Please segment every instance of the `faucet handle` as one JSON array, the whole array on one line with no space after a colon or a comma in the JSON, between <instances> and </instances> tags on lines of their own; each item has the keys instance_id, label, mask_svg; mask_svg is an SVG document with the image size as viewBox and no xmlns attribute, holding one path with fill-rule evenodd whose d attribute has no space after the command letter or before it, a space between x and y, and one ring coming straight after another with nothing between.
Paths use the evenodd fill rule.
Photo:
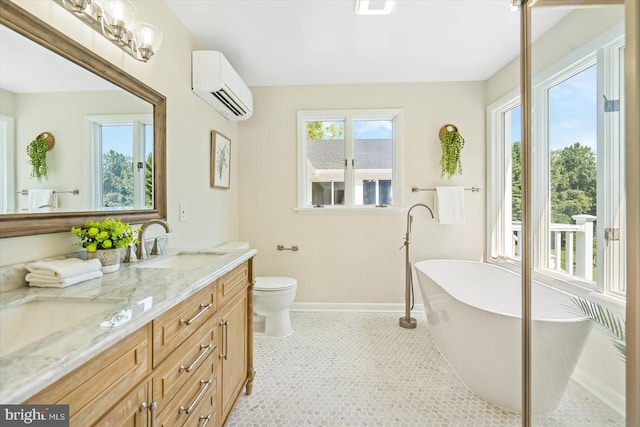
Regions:
<instances>
[{"instance_id":1,"label":"faucet handle","mask_svg":"<svg viewBox=\"0 0 640 427\"><path fill-rule=\"evenodd\" d=\"M126 247L126 249L125 256L123 262L126 263L131 263L135 261L137 259L136 256L134 249L135 246L132 246L131 244Z\"/></svg>"},{"instance_id":2,"label":"faucet handle","mask_svg":"<svg viewBox=\"0 0 640 427\"><path fill-rule=\"evenodd\" d=\"M152 255L160 255L162 254L162 250L160 247L159 240L162 239L166 239L166 237L164 236L159 236L154 239L154 242L153 247L150 253Z\"/></svg>"}]
</instances>

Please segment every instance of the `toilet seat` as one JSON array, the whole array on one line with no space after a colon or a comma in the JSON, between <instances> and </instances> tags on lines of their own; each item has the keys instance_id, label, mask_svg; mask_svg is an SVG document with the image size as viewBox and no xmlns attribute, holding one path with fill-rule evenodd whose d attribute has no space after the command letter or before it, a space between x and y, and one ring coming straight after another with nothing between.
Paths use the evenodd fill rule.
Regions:
<instances>
[{"instance_id":1,"label":"toilet seat","mask_svg":"<svg viewBox=\"0 0 640 427\"><path fill-rule=\"evenodd\" d=\"M270 276L268 277L256 277L255 285L254 290L257 291L269 292L274 291L279 291L291 289L297 287L297 280L289 277Z\"/></svg>"}]
</instances>

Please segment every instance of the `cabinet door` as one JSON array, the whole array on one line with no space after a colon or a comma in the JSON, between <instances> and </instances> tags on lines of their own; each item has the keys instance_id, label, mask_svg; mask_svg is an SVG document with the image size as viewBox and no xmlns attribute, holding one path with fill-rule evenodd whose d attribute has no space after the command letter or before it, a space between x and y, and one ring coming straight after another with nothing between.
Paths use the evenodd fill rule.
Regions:
<instances>
[{"instance_id":1,"label":"cabinet door","mask_svg":"<svg viewBox=\"0 0 640 427\"><path fill-rule=\"evenodd\" d=\"M248 346L247 311L247 292L243 291L226 304L220 315L220 329L219 333L220 341L219 347L222 351L220 375L221 386L220 395L221 420L225 421L247 378L247 350Z\"/></svg>"},{"instance_id":2,"label":"cabinet door","mask_svg":"<svg viewBox=\"0 0 640 427\"><path fill-rule=\"evenodd\" d=\"M148 420L151 414L149 409L143 403L147 404L149 393L149 382L145 381L137 388L135 388L104 415L105 416L94 425L102 427L144 427L148 424ZM75 425L72 417L70 425Z\"/></svg>"}]
</instances>

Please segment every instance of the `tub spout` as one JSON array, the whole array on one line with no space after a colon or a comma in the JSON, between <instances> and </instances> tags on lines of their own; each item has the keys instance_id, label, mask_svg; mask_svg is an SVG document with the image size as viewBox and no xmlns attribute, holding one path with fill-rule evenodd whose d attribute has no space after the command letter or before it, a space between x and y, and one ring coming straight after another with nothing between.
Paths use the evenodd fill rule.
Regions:
<instances>
[{"instance_id":1,"label":"tub spout","mask_svg":"<svg viewBox=\"0 0 640 427\"><path fill-rule=\"evenodd\" d=\"M432 218L435 218L433 211L430 207L422 203L418 203L410 207L407 213L407 226L404 243L405 253L405 315L398 320L401 327L411 329L416 328L417 324L416 319L411 317L411 311L413 304L413 288L411 267L410 260L410 237L412 220L411 211L416 207L421 206L427 209L431 215Z\"/></svg>"}]
</instances>

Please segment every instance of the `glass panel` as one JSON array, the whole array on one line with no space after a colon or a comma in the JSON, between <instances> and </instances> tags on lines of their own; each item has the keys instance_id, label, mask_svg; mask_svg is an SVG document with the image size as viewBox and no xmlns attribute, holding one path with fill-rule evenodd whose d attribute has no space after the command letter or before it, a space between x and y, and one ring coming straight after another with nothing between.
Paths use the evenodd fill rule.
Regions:
<instances>
[{"instance_id":1,"label":"glass panel","mask_svg":"<svg viewBox=\"0 0 640 427\"><path fill-rule=\"evenodd\" d=\"M623 170L624 155L612 156L612 148L620 145L623 139L610 123L619 120L619 106L606 103L604 99L622 101L611 85L620 76L609 52L610 45L624 34L624 5L581 7L543 6L532 8L532 32L548 26L547 14L551 11L563 10L566 16L537 38L533 45L532 60L533 102L531 114L532 136L533 213L531 220L533 228L534 266L547 275L550 269L567 280L564 292L532 283L531 366L532 425L624 425L625 391L625 361L619 349L621 342L616 336L616 326L624 326L622 306L594 291L585 300L585 290L570 283L578 283L593 291L602 289L604 246L604 227L611 227L608 210L623 210L622 198L611 198L616 179L611 177Z\"/></svg>"},{"instance_id":2,"label":"glass panel","mask_svg":"<svg viewBox=\"0 0 640 427\"><path fill-rule=\"evenodd\" d=\"M133 125L101 125L100 130L102 169L102 207L107 208L132 208L134 204L133 198L134 194L133 173Z\"/></svg>"},{"instance_id":3,"label":"glass panel","mask_svg":"<svg viewBox=\"0 0 640 427\"><path fill-rule=\"evenodd\" d=\"M520 258L520 249L519 244L522 230L521 221L521 130L521 114L522 110L519 104L503 114L503 130L505 137L505 142L508 148L506 152L511 154L510 171L511 181L510 186L507 186L507 200L511 199L511 203L506 205L506 209L510 209L510 214L507 210L505 217L507 222L506 227L507 231L506 236L509 236L509 241L505 247L506 255Z\"/></svg>"},{"instance_id":4,"label":"glass panel","mask_svg":"<svg viewBox=\"0 0 640 427\"><path fill-rule=\"evenodd\" d=\"M588 281L596 279L596 241L593 231L593 223L596 217L597 93L597 65L592 66L569 77L548 90L549 132L548 136L551 204L549 268L562 271ZM578 230L573 224L580 224L587 233ZM581 245L577 252L575 245L579 239Z\"/></svg>"},{"instance_id":5,"label":"glass panel","mask_svg":"<svg viewBox=\"0 0 640 427\"><path fill-rule=\"evenodd\" d=\"M376 194L376 182L380 180L388 180L391 186L393 171L393 120L354 120L354 145L353 149L354 169L354 179L356 186L354 193L354 205L373 205L382 203ZM393 203L388 193L386 205ZM373 187L373 196L370 192Z\"/></svg>"},{"instance_id":6,"label":"glass panel","mask_svg":"<svg viewBox=\"0 0 640 427\"><path fill-rule=\"evenodd\" d=\"M379 192L379 204L383 205L387 205L391 204L391 180L378 180Z\"/></svg>"},{"instance_id":7,"label":"glass panel","mask_svg":"<svg viewBox=\"0 0 640 427\"><path fill-rule=\"evenodd\" d=\"M344 128L344 121L306 121L306 163L307 205L344 205L345 153Z\"/></svg>"},{"instance_id":8,"label":"glass panel","mask_svg":"<svg viewBox=\"0 0 640 427\"><path fill-rule=\"evenodd\" d=\"M363 205L376 205L376 180L366 180L362 182L363 190Z\"/></svg>"}]
</instances>

